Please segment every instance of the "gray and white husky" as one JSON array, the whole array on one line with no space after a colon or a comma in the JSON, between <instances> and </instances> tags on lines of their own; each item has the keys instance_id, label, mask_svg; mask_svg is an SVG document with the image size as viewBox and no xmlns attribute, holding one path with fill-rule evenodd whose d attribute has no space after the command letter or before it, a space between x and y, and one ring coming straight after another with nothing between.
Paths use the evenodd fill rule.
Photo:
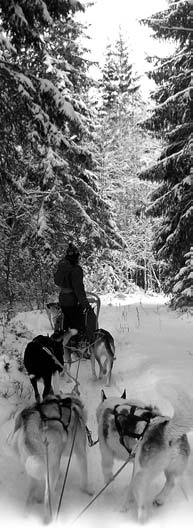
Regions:
<instances>
[{"instance_id":1,"label":"gray and white husky","mask_svg":"<svg viewBox=\"0 0 193 528\"><path fill-rule=\"evenodd\" d=\"M97 362L99 367L99 380L106 376L106 386L109 386L111 382L111 377L113 365L115 358L115 347L114 340L111 334L107 330L101 329L97 329L94 333L93 339L93 343L89 347L90 352L91 356L91 363L92 377L93 381L97 380L96 368L95 367L95 362Z\"/></svg>"},{"instance_id":2,"label":"gray and white husky","mask_svg":"<svg viewBox=\"0 0 193 528\"><path fill-rule=\"evenodd\" d=\"M162 415L157 407L148 406L138 401L127 399L125 391L121 397L106 397L102 390L102 400L97 409L98 432L103 474L106 483L111 480L114 460L119 459L126 460L130 457L133 464L133 472L123 510L128 510L133 503L137 510L137 518L141 523L148 519L151 505L163 505L174 485L176 478L181 476L187 467L190 451L189 443L186 435L193 426L193 402L184 391L174 386L166 388L167 396L174 409L174 413L172 417ZM163 488L152 501L150 494L151 484L163 471L166 481Z\"/></svg>"},{"instance_id":3,"label":"gray and white husky","mask_svg":"<svg viewBox=\"0 0 193 528\"><path fill-rule=\"evenodd\" d=\"M81 481L81 489L87 493L91 494L88 485L87 470L86 439L86 427L87 413L81 399L72 393L70 394L65 394L62 398L58 396L49 396L41 403L37 403L29 407L22 410L17 416L15 420L15 426L13 436L13 443L28 476L30 482L27 503L28 507L35 500L41 502L43 499L44 505L44 521L47 523L52 520L54 491L59 477L60 469L60 464L62 455L69 456L70 450L75 435L74 447L73 452L75 452L80 469Z\"/></svg>"}]
</instances>

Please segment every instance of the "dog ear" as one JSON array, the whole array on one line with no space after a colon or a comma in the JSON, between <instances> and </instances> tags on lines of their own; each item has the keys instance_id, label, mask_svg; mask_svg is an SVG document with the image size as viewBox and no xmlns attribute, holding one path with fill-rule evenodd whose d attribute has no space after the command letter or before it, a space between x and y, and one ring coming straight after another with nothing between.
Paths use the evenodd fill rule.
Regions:
<instances>
[{"instance_id":1,"label":"dog ear","mask_svg":"<svg viewBox=\"0 0 193 528\"><path fill-rule=\"evenodd\" d=\"M101 391L101 398L102 402L106 399L107 399L103 389Z\"/></svg>"},{"instance_id":2,"label":"dog ear","mask_svg":"<svg viewBox=\"0 0 193 528\"><path fill-rule=\"evenodd\" d=\"M122 399L126 399L126 390L125 388L121 397Z\"/></svg>"}]
</instances>

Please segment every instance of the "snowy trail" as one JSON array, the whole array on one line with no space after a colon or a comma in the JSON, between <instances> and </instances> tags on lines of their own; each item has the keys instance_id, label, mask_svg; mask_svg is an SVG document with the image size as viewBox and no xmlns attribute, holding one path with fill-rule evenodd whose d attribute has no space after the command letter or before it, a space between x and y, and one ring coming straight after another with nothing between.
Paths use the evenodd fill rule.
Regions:
<instances>
[{"instance_id":1,"label":"snowy trail","mask_svg":"<svg viewBox=\"0 0 193 528\"><path fill-rule=\"evenodd\" d=\"M116 352L116 359L113 370L111 387L105 387L101 380L91 381L90 361L81 361L79 375L81 396L88 410L88 425L92 432L93 440L97 439L96 408L100 401L102 387L107 396L113 395L120 396L126 387L127 397L140 399L146 403L153 403L158 405L163 413L171 412L170 404L157 392L156 383L161 379L171 379L180 384L193 396L192 376L193 372L192 339L192 317L188 314L180 315L172 311L159 299L154 299L154 303L149 299L132 299L128 297L122 300L113 297L110 304L102 304L100 315L100 326L110 331L115 338ZM41 525L42 505L35 506L32 513L24 518L24 504L27 491L26 486L26 476L19 464L17 457L13 457L6 443L6 438L13 425L12 419L2 425L0 435L2 446L0 457L0 499L1 511L0 518L4 518L12 524L12 518L20 524L37 526ZM79 521L73 525L78 528L92 525L94 527L101 523L101 527L114 527L137 526L133 512L120 513L131 474L132 467L130 463L117 478L97 500ZM168 503L162 508L153 510L148 526L164 528L181 525L186 520L186 528L193 524L193 452L191 458L188 470L184 480L184 484L189 500L186 500L179 485L175 488ZM79 474L75 457L71 464L57 525L69 525L91 499L79 490ZM44 313L34 312L30 314L18 314L15 320L16 328L22 322L33 335L50 332L49 321ZM94 447L88 448L89 479L95 494L104 484L101 468L99 447L97 443ZM4 421L14 406L10 397L9 400L1 399L0 423ZM64 392L72 389L73 385L62 380L61 388ZM60 481L56 496L56 506L59 499L62 482ZM23 351L25 347L25 339L16 343ZM189 433L189 440L193 449L193 433ZM72 365L72 374L76 374L77 363ZM158 490L161 481L155 483L154 491ZM114 467L115 472L120 465L119 461ZM64 469L68 460L63 460ZM28 381L25 377L25 383L28 388Z\"/></svg>"}]
</instances>

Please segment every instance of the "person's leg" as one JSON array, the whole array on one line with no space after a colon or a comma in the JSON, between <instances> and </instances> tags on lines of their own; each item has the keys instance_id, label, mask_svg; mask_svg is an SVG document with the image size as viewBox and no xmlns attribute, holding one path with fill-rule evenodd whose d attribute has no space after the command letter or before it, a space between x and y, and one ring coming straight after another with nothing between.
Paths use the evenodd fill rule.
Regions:
<instances>
[{"instance_id":1,"label":"person's leg","mask_svg":"<svg viewBox=\"0 0 193 528\"><path fill-rule=\"evenodd\" d=\"M60 315L59 313L55 321L54 328L54 332L60 331L62 328L62 311Z\"/></svg>"},{"instance_id":2,"label":"person's leg","mask_svg":"<svg viewBox=\"0 0 193 528\"><path fill-rule=\"evenodd\" d=\"M90 355L89 344L91 342L90 337L92 337L87 335L86 320L85 315L81 306L82 305L78 305L76 314L78 322L79 330L79 347L81 351L82 356L86 359L90 359Z\"/></svg>"},{"instance_id":3,"label":"person's leg","mask_svg":"<svg viewBox=\"0 0 193 528\"><path fill-rule=\"evenodd\" d=\"M85 316L83 312L83 310L81 305L77 305L76 310L76 318L78 326L79 332L81 335L85 336L86 329L85 322Z\"/></svg>"},{"instance_id":4,"label":"person's leg","mask_svg":"<svg viewBox=\"0 0 193 528\"><path fill-rule=\"evenodd\" d=\"M62 306L62 310L64 315L65 329L70 328L74 328L78 330L78 334L71 339L69 345L71 345L78 349L81 348L81 342L83 345L83 350L86 355L86 352L88 347L88 343L84 342L86 341L86 337L85 318L81 305L75 305L73 306ZM89 356L85 355L84 357L90 357L90 354Z\"/></svg>"},{"instance_id":5,"label":"person's leg","mask_svg":"<svg viewBox=\"0 0 193 528\"><path fill-rule=\"evenodd\" d=\"M76 305L74 306L62 306L64 325L63 327L66 332L69 328L73 329L77 329L78 332L77 335L73 335L70 339L69 344L68 342L68 347L76 347L78 346L79 336L79 325L78 318L76 312Z\"/></svg>"},{"instance_id":6,"label":"person's leg","mask_svg":"<svg viewBox=\"0 0 193 528\"><path fill-rule=\"evenodd\" d=\"M96 330L97 326L97 320L96 315L93 308L89 308L91 309L86 313L85 321L86 333L87 340L88 339L91 343L93 339L93 335Z\"/></svg>"},{"instance_id":7,"label":"person's leg","mask_svg":"<svg viewBox=\"0 0 193 528\"><path fill-rule=\"evenodd\" d=\"M72 307L70 306L61 306L63 318L63 330L67 331L69 327L70 328L74 328L73 327L71 324L71 311Z\"/></svg>"}]
</instances>

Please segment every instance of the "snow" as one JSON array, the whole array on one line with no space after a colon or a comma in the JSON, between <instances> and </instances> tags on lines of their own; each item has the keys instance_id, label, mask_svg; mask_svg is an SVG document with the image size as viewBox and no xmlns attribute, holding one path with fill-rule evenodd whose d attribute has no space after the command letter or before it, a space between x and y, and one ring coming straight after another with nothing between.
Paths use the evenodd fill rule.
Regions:
<instances>
[{"instance_id":1,"label":"snow","mask_svg":"<svg viewBox=\"0 0 193 528\"><path fill-rule=\"evenodd\" d=\"M40 88L41 92L43 93L47 93L47 92L51 95L56 106L56 108L60 109L60 112L65 114L70 120L75 120L80 123L80 118L78 114L74 109L72 105L69 101L65 100L63 96L50 80L46 79L39 78Z\"/></svg>"},{"instance_id":2,"label":"snow","mask_svg":"<svg viewBox=\"0 0 193 528\"><path fill-rule=\"evenodd\" d=\"M24 23L27 27L28 25L28 24L27 20L24 15L24 13L22 9L17 2L16 4L11 7L14 7L14 12L16 12L12 15L13 19L15 19L16 26L23 25Z\"/></svg>"},{"instance_id":3,"label":"snow","mask_svg":"<svg viewBox=\"0 0 193 528\"><path fill-rule=\"evenodd\" d=\"M104 388L106 395L120 396L126 387L127 397L139 399L147 403L157 404L163 413L171 415L173 411L170 404L161 396L156 384L163 381L171 381L179 384L193 397L192 373L193 373L192 331L192 315L188 312L171 311L168 305L168 299L160 295L145 295L140 291L136 294L130 295L122 293L101 295L100 326L110 331L114 337L116 348L116 359L113 370L111 387L105 387L103 380L91 381L90 361L81 361L79 373L80 392L88 412L88 426L92 433L93 440L97 439L96 408L100 401L101 389ZM4 316L0 321L1 354L0 359L0 437L1 441L0 462L0 520L5 522L7 526L34 527L42 525L42 505L34 505L31 511L25 512L25 501L27 493L27 477L16 455L12 450L9 436L13 429L15 411L35 401L29 380L25 373L17 369L18 357L21 363L26 344L34 335L51 333L50 324L45 311L35 311L19 313L6 325ZM131 475L132 467L130 463L73 526L97 528L100 522L102 528L124 528L138 526L133 512L120 512ZM147 526L159 528L181 527L182 523L187 528L193 525L193 455L191 451L190 463L183 479L184 494L179 482L164 506L153 510ZM58 520L53 525L69 527L91 499L79 489L79 475L75 456L71 462ZM88 449L89 481L95 494L104 486L98 444ZM68 392L73 389L73 384L67 383L61 378L61 390ZM56 499L57 508L63 482L60 479ZM163 476L160 481L155 483L154 492L158 490L159 484L163 485ZM187 435L193 449L193 431ZM72 374L76 375L77 363L72 364ZM8 361L10 366L7 373L3 367ZM116 471L121 464L117 461L113 470ZM63 471L65 471L67 460L63 460Z\"/></svg>"},{"instance_id":4,"label":"snow","mask_svg":"<svg viewBox=\"0 0 193 528\"><path fill-rule=\"evenodd\" d=\"M80 3L79 0L70 0L70 4L74 7L76 7L77 4Z\"/></svg>"},{"instance_id":5,"label":"snow","mask_svg":"<svg viewBox=\"0 0 193 528\"><path fill-rule=\"evenodd\" d=\"M173 288L173 292L175 293L179 292L182 288L184 284L183 281L178 281L180 282L177 282Z\"/></svg>"},{"instance_id":6,"label":"snow","mask_svg":"<svg viewBox=\"0 0 193 528\"><path fill-rule=\"evenodd\" d=\"M10 51L16 52L16 51L15 47L11 44L9 37L8 38L4 31L0 31L0 44L1 46L5 46L7 49L8 50L12 50Z\"/></svg>"},{"instance_id":7,"label":"snow","mask_svg":"<svg viewBox=\"0 0 193 528\"><path fill-rule=\"evenodd\" d=\"M41 237L42 236L43 236L44 231L48 230L47 229L47 222L45 213L43 204L42 204L39 212L38 225L37 235Z\"/></svg>"},{"instance_id":8,"label":"snow","mask_svg":"<svg viewBox=\"0 0 193 528\"><path fill-rule=\"evenodd\" d=\"M159 109L163 108L169 104L174 103L175 103L177 98L183 95L188 99L189 97L189 87L183 90L179 91L171 96L170 96L162 103L156 106L156 110Z\"/></svg>"},{"instance_id":9,"label":"snow","mask_svg":"<svg viewBox=\"0 0 193 528\"><path fill-rule=\"evenodd\" d=\"M49 13L49 11L48 11L46 3L43 0L42 3L42 11L44 20L48 23L46 24L52 24L53 22L53 20Z\"/></svg>"},{"instance_id":10,"label":"snow","mask_svg":"<svg viewBox=\"0 0 193 528\"><path fill-rule=\"evenodd\" d=\"M35 92L35 89L31 80L29 77L20 72L16 72L18 73L15 73L15 76L24 86L25 84L27 88L30 89L34 92Z\"/></svg>"}]
</instances>

